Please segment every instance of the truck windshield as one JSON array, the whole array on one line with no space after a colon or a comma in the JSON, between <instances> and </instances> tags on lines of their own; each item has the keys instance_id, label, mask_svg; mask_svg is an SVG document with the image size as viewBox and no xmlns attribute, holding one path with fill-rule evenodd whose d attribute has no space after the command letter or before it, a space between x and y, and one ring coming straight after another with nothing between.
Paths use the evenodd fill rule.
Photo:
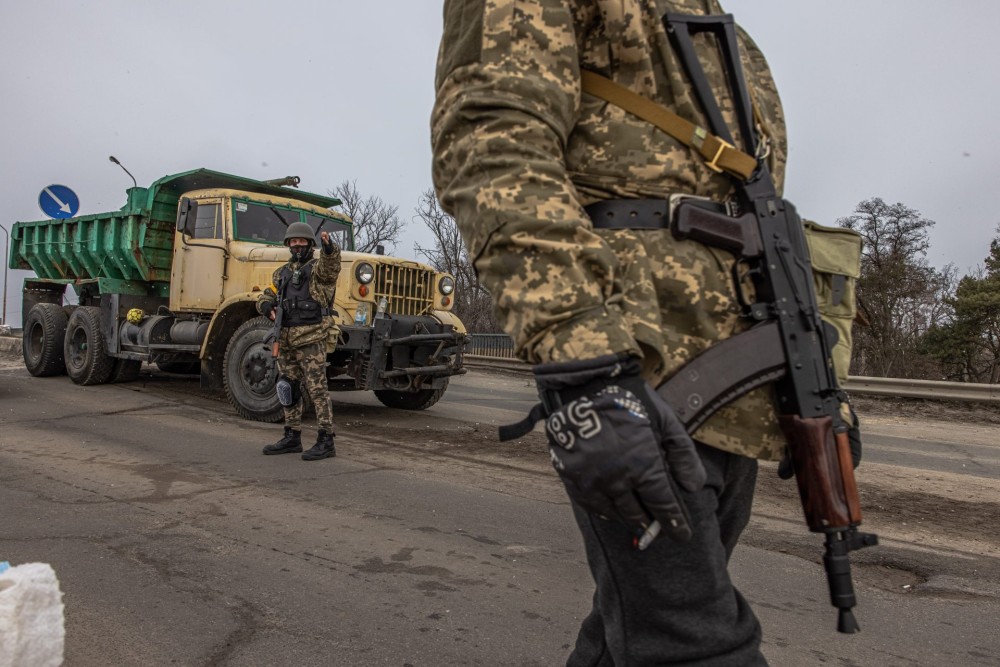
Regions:
<instances>
[{"instance_id":1,"label":"truck windshield","mask_svg":"<svg viewBox=\"0 0 1000 667\"><path fill-rule=\"evenodd\" d=\"M260 243L282 245L287 226L294 222L306 222L315 231L327 231L332 234L339 247L345 250L353 249L351 230L350 226L341 220L286 207L236 200L233 205L234 236L238 240ZM319 241L317 237L316 242L318 247Z\"/></svg>"},{"instance_id":2,"label":"truck windshield","mask_svg":"<svg viewBox=\"0 0 1000 667\"><path fill-rule=\"evenodd\" d=\"M316 234L316 243L319 244L319 233L323 231L329 232L333 238L335 243L343 250L353 250L353 243L351 230L344 222L331 218L305 213L305 222L311 226Z\"/></svg>"}]
</instances>

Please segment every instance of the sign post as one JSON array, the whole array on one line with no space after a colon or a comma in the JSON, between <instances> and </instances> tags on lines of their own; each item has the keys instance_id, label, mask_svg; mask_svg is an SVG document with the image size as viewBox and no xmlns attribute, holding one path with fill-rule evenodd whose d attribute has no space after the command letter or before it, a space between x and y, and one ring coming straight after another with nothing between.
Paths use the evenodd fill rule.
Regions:
<instances>
[{"instance_id":1,"label":"sign post","mask_svg":"<svg viewBox=\"0 0 1000 667\"><path fill-rule=\"evenodd\" d=\"M0 224L0 229L4 230L5 236L4 271L3 293L2 308L3 306L2 317L0 324L6 325L7 295L7 269L9 262L9 233L7 229Z\"/></svg>"}]
</instances>

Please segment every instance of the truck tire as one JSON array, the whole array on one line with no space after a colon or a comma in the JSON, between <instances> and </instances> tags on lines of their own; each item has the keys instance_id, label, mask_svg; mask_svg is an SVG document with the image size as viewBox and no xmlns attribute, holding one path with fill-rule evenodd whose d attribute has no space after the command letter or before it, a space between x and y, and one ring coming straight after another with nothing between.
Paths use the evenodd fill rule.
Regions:
<instances>
[{"instance_id":1,"label":"truck tire","mask_svg":"<svg viewBox=\"0 0 1000 667\"><path fill-rule=\"evenodd\" d=\"M436 389L425 389L414 392L410 392L391 390L374 390L375 396L384 405L391 408L410 410L425 410L438 402L447 389L447 382L444 387Z\"/></svg>"},{"instance_id":2,"label":"truck tire","mask_svg":"<svg viewBox=\"0 0 1000 667\"><path fill-rule=\"evenodd\" d=\"M26 369L34 376L39 377L60 375L66 372L63 347L68 318L61 305L49 303L38 303L31 308L24 324L22 343L22 353Z\"/></svg>"},{"instance_id":3,"label":"truck tire","mask_svg":"<svg viewBox=\"0 0 1000 667\"><path fill-rule=\"evenodd\" d=\"M201 365L200 361L159 361L155 363L159 369L164 372L177 374L194 375L200 374L201 370Z\"/></svg>"},{"instance_id":4,"label":"truck tire","mask_svg":"<svg viewBox=\"0 0 1000 667\"><path fill-rule=\"evenodd\" d=\"M142 362L138 360L118 358L114 360L113 370L108 380L109 383L121 383L134 381L139 378Z\"/></svg>"},{"instance_id":5,"label":"truck tire","mask_svg":"<svg viewBox=\"0 0 1000 667\"><path fill-rule=\"evenodd\" d=\"M268 318L256 317L246 322L237 329L228 343L223 360L223 383L227 397L239 415L246 419L273 423L281 421L283 414L275 388L277 376L276 364L264 340L274 325Z\"/></svg>"},{"instance_id":6,"label":"truck tire","mask_svg":"<svg viewBox=\"0 0 1000 667\"><path fill-rule=\"evenodd\" d=\"M100 308L79 305L73 312L68 321L64 343L64 357L66 365L66 371L74 383L85 386L101 384L107 382L113 372L115 359L106 354L104 337L100 327Z\"/></svg>"}]
</instances>

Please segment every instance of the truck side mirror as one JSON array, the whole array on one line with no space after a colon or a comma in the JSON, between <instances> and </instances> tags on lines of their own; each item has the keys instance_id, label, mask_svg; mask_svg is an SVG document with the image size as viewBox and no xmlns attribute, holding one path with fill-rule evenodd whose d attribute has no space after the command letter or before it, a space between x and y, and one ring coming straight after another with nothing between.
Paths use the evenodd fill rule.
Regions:
<instances>
[{"instance_id":1,"label":"truck side mirror","mask_svg":"<svg viewBox=\"0 0 1000 667\"><path fill-rule=\"evenodd\" d=\"M195 224L197 216L198 203L194 200L186 198L181 198L178 212L177 223L177 227L185 236L194 237Z\"/></svg>"}]
</instances>

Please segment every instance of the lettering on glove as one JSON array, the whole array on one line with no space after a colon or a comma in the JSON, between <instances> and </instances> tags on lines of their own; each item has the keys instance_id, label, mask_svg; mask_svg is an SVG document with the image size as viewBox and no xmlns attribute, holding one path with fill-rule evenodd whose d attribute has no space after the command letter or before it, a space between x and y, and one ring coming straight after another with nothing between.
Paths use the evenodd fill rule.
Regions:
<instances>
[{"instance_id":1,"label":"lettering on glove","mask_svg":"<svg viewBox=\"0 0 1000 667\"><path fill-rule=\"evenodd\" d=\"M681 464L672 469L664 447L661 428L652 421L643 402L632 391L611 384L594 395L575 399L549 415L545 423L553 466L559 474L571 499L584 509L599 516L620 521L632 529L637 538L649 536L652 525L657 524L676 541L688 541L692 532L691 523L678 486L693 492L704 483L704 473L693 444L685 433L680 443L671 443L671 456Z\"/></svg>"},{"instance_id":2,"label":"lettering on glove","mask_svg":"<svg viewBox=\"0 0 1000 667\"><path fill-rule=\"evenodd\" d=\"M608 355L593 359L536 365L533 370L542 401L519 423L502 426L499 431L501 442L524 436L544 418L552 463L573 503L598 516L621 521L634 532L636 548L645 549L662 530L679 542L691 538L692 528L681 492L697 493L705 483L706 473L692 440L671 408L641 377L638 359L622 355Z\"/></svg>"}]
</instances>

